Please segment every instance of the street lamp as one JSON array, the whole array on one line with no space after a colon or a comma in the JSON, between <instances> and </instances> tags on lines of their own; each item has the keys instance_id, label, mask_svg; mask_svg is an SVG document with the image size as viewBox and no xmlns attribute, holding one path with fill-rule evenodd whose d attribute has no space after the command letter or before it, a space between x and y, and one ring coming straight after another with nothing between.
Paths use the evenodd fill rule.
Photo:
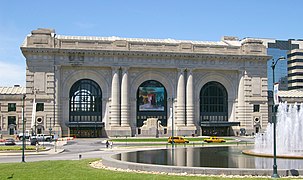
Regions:
<instances>
[{"instance_id":1,"label":"street lamp","mask_svg":"<svg viewBox=\"0 0 303 180\"><path fill-rule=\"evenodd\" d=\"M172 97L167 99L169 100L168 101L172 100L171 101L171 124L172 122L171 126L172 130L171 128L171 138L172 136L171 140L172 138L171 143L173 149L174 145L174 137L173 139L174 135L174 98Z\"/></svg>"},{"instance_id":2,"label":"street lamp","mask_svg":"<svg viewBox=\"0 0 303 180\"><path fill-rule=\"evenodd\" d=\"M273 105L272 109L273 117L272 115L273 131L273 144L274 142L273 151L273 156L274 160L273 165L273 171L272 178L279 178L278 172L277 171L276 154L276 106L274 100L274 92L275 76L275 67L278 61L281 60L285 60L285 58L283 55L276 60L272 59L272 65L271 65L273 73Z\"/></svg>"},{"instance_id":3,"label":"street lamp","mask_svg":"<svg viewBox=\"0 0 303 180\"><path fill-rule=\"evenodd\" d=\"M52 131L51 122L52 118L50 116L50 125L49 130L50 136L51 138L52 136ZM51 143L52 139L52 138L50 140Z\"/></svg>"},{"instance_id":4,"label":"street lamp","mask_svg":"<svg viewBox=\"0 0 303 180\"><path fill-rule=\"evenodd\" d=\"M171 98L172 102L172 148L174 148L174 98L173 97Z\"/></svg>"},{"instance_id":5,"label":"street lamp","mask_svg":"<svg viewBox=\"0 0 303 180\"><path fill-rule=\"evenodd\" d=\"M25 124L24 111L24 107L26 95L23 95L22 100L22 116L23 128L22 132L23 130L22 143L22 162L25 162L25 153L24 155L25 147Z\"/></svg>"}]
</instances>

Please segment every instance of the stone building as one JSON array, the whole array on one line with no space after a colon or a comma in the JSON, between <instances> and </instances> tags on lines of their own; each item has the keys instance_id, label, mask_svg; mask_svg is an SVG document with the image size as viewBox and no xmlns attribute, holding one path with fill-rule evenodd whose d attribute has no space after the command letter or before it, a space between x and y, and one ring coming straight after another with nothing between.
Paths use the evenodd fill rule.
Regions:
<instances>
[{"instance_id":1,"label":"stone building","mask_svg":"<svg viewBox=\"0 0 303 180\"><path fill-rule=\"evenodd\" d=\"M17 85L13 86L15 87L0 87L0 139L3 133L3 135L8 135L13 136L17 134L18 130L22 129L22 114L23 102L22 100L24 96L25 92L25 88Z\"/></svg>"},{"instance_id":2,"label":"stone building","mask_svg":"<svg viewBox=\"0 0 303 180\"><path fill-rule=\"evenodd\" d=\"M278 94L279 98L279 102L285 103L286 101L288 105L292 104L292 105L296 104L300 107L303 102L303 93L302 89L296 89L292 90L284 91L279 91Z\"/></svg>"},{"instance_id":3,"label":"stone building","mask_svg":"<svg viewBox=\"0 0 303 180\"><path fill-rule=\"evenodd\" d=\"M35 128L39 121L40 131L47 132L51 130L61 136L95 137L114 136L154 136L153 132L158 136L170 136L173 128L175 135L235 135L241 128L245 128L247 133L259 132L265 129L268 122L267 78L266 65L268 58L265 47L260 40L250 39L239 40L234 37L224 37L218 42L190 41L169 39L145 39L110 37L93 37L57 35L53 29L38 29L33 31L26 38L21 47L22 52L26 59L26 92L25 107L26 129L33 127L32 112L36 112L34 116ZM151 118L158 121L155 131L146 131L146 121ZM37 111L33 103L38 105L43 111ZM141 131L144 125L145 130Z\"/></svg>"}]
</instances>

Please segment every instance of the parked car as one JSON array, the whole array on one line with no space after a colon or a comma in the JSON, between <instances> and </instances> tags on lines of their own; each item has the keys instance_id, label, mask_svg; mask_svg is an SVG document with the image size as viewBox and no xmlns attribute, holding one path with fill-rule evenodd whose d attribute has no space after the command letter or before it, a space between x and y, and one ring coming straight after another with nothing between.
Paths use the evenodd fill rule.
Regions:
<instances>
[{"instance_id":1,"label":"parked car","mask_svg":"<svg viewBox=\"0 0 303 180\"><path fill-rule=\"evenodd\" d=\"M218 142L219 143L226 142L224 139L218 138L214 136L206 139L204 139L204 142L210 143L213 142Z\"/></svg>"},{"instance_id":2,"label":"parked car","mask_svg":"<svg viewBox=\"0 0 303 180\"><path fill-rule=\"evenodd\" d=\"M15 140L13 139L6 139L5 141L5 145L16 145Z\"/></svg>"},{"instance_id":3,"label":"parked car","mask_svg":"<svg viewBox=\"0 0 303 180\"><path fill-rule=\"evenodd\" d=\"M168 139L168 143L172 143L173 140L174 142L175 143L189 143L189 140L188 140L184 138L179 136L174 136L176 137L169 137Z\"/></svg>"},{"instance_id":4,"label":"parked car","mask_svg":"<svg viewBox=\"0 0 303 180\"><path fill-rule=\"evenodd\" d=\"M31 131L27 130L25 132L25 139L29 139L30 137L30 132ZM22 133L20 133L16 136L20 139L18 140L22 140L23 136L23 131Z\"/></svg>"},{"instance_id":5,"label":"parked car","mask_svg":"<svg viewBox=\"0 0 303 180\"><path fill-rule=\"evenodd\" d=\"M37 134L36 136L32 136L30 137L30 141L32 141L32 139L37 139L37 141L51 141L53 139L52 136L45 134Z\"/></svg>"}]
</instances>

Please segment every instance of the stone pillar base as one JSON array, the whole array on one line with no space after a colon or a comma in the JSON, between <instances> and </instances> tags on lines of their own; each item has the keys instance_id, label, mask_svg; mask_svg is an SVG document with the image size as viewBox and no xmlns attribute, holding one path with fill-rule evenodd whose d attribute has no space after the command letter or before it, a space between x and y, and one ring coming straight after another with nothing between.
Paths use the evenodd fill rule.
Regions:
<instances>
[{"instance_id":1,"label":"stone pillar base","mask_svg":"<svg viewBox=\"0 0 303 180\"><path fill-rule=\"evenodd\" d=\"M108 128L107 127L106 132L108 137L131 137L132 133L131 132L131 127L129 126L112 126Z\"/></svg>"}]
</instances>

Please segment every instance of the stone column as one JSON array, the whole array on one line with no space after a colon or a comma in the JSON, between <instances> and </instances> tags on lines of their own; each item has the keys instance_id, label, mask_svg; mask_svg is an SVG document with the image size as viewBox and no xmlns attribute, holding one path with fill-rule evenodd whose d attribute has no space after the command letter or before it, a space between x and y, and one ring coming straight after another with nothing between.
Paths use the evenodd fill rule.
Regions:
<instances>
[{"instance_id":1,"label":"stone column","mask_svg":"<svg viewBox=\"0 0 303 180\"><path fill-rule=\"evenodd\" d=\"M247 73L243 70L241 70L238 75L239 81L238 92L237 113L237 120L235 121L239 121L241 124L241 126L246 126L246 120L245 103L245 91L244 87L245 85L244 81L246 74Z\"/></svg>"},{"instance_id":2,"label":"stone column","mask_svg":"<svg viewBox=\"0 0 303 180\"><path fill-rule=\"evenodd\" d=\"M122 68L122 75L121 92L121 126L129 126L129 101L128 84L128 68Z\"/></svg>"},{"instance_id":3,"label":"stone column","mask_svg":"<svg viewBox=\"0 0 303 180\"><path fill-rule=\"evenodd\" d=\"M66 127L64 128L62 126L59 119L63 117L61 116L66 117L64 114L61 109L63 109L62 107L63 105L67 105L69 104L69 100L68 97L65 98L67 98L66 100L60 96L61 92L60 93L61 89L60 85L61 79L61 73L62 69L61 66L57 65L56 66L54 61L53 72L53 84L54 88L53 93L52 116L52 129L53 133L55 133L60 137L62 136L61 132L65 130L66 131ZM68 128L67 128L68 131L70 129ZM54 56L54 60L55 62L55 58Z\"/></svg>"},{"instance_id":4,"label":"stone column","mask_svg":"<svg viewBox=\"0 0 303 180\"><path fill-rule=\"evenodd\" d=\"M113 126L120 126L120 91L119 74L119 67L113 67L112 70L112 78L111 95L111 106L110 121L110 125Z\"/></svg>"},{"instance_id":5,"label":"stone column","mask_svg":"<svg viewBox=\"0 0 303 180\"><path fill-rule=\"evenodd\" d=\"M245 72L243 71L239 71L239 80L238 95L238 106L244 106L244 84Z\"/></svg>"},{"instance_id":6,"label":"stone column","mask_svg":"<svg viewBox=\"0 0 303 180\"><path fill-rule=\"evenodd\" d=\"M184 75L184 69L179 69L178 72L179 75L177 89L177 106L176 121L176 125L185 126L185 92Z\"/></svg>"},{"instance_id":7,"label":"stone column","mask_svg":"<svg viewBox=\"0 0 303 180\"><path fill-rule=\"evenodd\" d=\"M186 122L187 126L193 126L195 125L194 118L194 107L193 94L194 96L193 89L193 82L192 69L189 69L187 75L188 75L187 79L186 90Z\"/></svg>"}]
</instances>

